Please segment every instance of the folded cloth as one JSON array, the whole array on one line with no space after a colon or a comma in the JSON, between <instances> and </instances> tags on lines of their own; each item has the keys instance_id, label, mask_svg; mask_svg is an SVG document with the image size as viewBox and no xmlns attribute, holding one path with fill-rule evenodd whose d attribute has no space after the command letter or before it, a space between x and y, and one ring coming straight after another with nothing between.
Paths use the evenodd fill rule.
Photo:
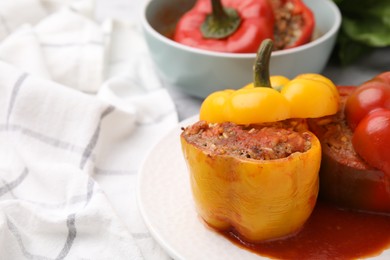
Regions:
<instances>
[{"instance_id":1,"label":"folded cloth","mask_svg":"<svg viewBox=\"0 0 390 260\"><path fill-rule=\"evenodd\" d=\"M135 194L137 174L140 164L156 141L177 124L177 113L173 102L153 71L146 47L136 25L117 21L110 21L100 24L90 17L93 1L69 1L61 6L59 1L49 1L17 0L1 9L0 16L3 25L14 24L0 44L0 259L170 259L150 236L138 211ZM31 13L23 12L14 20L17 12L27 6L31 9Z\"/></svg>"},{"instance_id":2,"label":"folded cloth","mask_svg":"<svg viewBox=\"0 0 390 260\"><path fill-rule=\"evenodd\" d=\"M62 84L85 92L96 93L102 83L105 49L104 40L104 36L101 28L91 20L68 9L64 9L47 17L38 23L33 27L28 24L21 27L2 42L0 49L0 59L25 70L30 73L45 77Z\"/></svg>"},{"instance_id":3,"label":"folded cloth","mask_svg":"<svg viewBox=\"0 0 390 260\"><path fill-rule=\"evenodd\" d=\"M1 63L0 68L1 76L0 83L2 93L0 102L2 122L0 128L1 187L0 194L2 240L0 254L0 259L15 259L40 257L51 258L109 258L113 256L128 258L141 256L129 232L124 228L101 189L92 178L96 162L96 147L100 138L102 121L116 113L115 108L90 96L72 91L66 87L47 81L41 80ZM126 120L126 116L122 114L122 120Z\"/></svg>"},{"instance_id":4,"label":"folded cloth","mask_svg":"<svg viewBox=\"0 0 390 260\"><path fill-rule=\"evenodd\" d=\"M38 0L14 0L12 1L0 1L0 40L2 40L14 31L18 29L21 25L26 23L34 25L47 15L47 10L42 6Z\"/></svg>"}]
</instances>

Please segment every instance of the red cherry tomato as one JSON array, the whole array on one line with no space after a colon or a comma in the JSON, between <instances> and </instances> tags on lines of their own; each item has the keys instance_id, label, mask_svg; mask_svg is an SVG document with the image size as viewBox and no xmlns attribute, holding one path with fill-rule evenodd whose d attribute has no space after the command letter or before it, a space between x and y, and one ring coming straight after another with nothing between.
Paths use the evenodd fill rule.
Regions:
<instances>
[{"instance_id":1,"label":"red cherry tomato","mask_svg":"<svg viewBox=\"0 0 390 260\"><path fill-rule=\"evenodd\" d=\"M372 112L362 119L356 128L352 139L352 143L355 150L367 163L381 170L390 177L390 110L379 109Z\"/></svg>"},{"instance_id":2,"label":"red cherry tomato","mask_svg":"<svg viewBox=\"0 0 390 260\"><path fill-rule=\"evenodd\" d=\"M353 129L355 129L361 120L368 114L378 109L390 109L390 71L380 74L371 80L364 83L359 87L351 94L347 100L345 111L346 118L349 126Z\"/></svg>"},{"instance_id":3,"label":"red cherry tomato","mask_svg":"<svg viewBox=\"0 0 390 260\"><path fill-rule=\"evenodd\" d=\"M390 71L388 71L377 75L375 78L379 79L383 82L389 84L390 84Z\"/></svg>"},{"instance_id":4,"label":"red cherry tomato","mask_svg":"<svg viewBox=\"0 0 390 260\"><path fill-rule=\"evenodd\" d=\"M346 119L348 124L354 132L352 142L355 151L370 165L382 171L390 177L390 70L380 74L358 87L348 98L346 102L345 113Z\"/></svg>"}]
</instances>

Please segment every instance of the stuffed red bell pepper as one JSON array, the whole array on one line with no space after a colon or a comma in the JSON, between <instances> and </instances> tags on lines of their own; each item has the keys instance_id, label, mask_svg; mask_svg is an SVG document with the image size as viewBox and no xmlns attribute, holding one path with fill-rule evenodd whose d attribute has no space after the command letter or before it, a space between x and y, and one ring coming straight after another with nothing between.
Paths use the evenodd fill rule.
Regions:
<instances>
[{"instance_id":1,"label":"stuffed red bell pepper","mask_svg":"<svg viewBox=\"0 0 390 260\"><path fill-rule=\"evenodd\" d=\"M390 162L390 114L389 110L390 106L389 74L389 71L357 87L339 87L341 108L337 115L324 117L320 119L313 119L309 120L310 129L319 137L322 145L323 154L320 173L320 197L342 207L363 211L390 213L390 175L388 171L388 166Z\"/></svg>"}]
</instances>

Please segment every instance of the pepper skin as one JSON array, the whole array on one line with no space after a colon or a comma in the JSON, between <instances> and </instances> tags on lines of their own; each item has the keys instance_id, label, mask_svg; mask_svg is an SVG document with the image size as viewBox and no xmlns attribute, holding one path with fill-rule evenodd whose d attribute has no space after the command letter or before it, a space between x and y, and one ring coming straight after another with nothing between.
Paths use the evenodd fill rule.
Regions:
<instances>
[{"instance_id":1,"label":"pepper skin","mask_svg":"<svg viewBox=\"0 0 390 260\"><path fill-rule=\"evenodd\" d=\"M334 122L334 128L343 129L352 135L352 132L348 126L344 114L344 108L346 100L356 89L356 87L350 86L339 86L338 89L340 93L341 106L340 110L336 115L317 119L308 119L309 129L319 138L322 146L322 157L320 173L320 188L319 199L329 201L340 207L362 211L382 213L390 213L390 177L383 172L366 163L362 158L352 151L353 156L346 156L341 153L339 149L334 150L328 145L329 139L325 130L323 122ZM351 142L352 136L348 137L341 137L339 142ZM353 149L351 143L349 146Z\"/></svg>"},{"instance_id":2,"label":"pepper skin","mask_svg":"<svg viewBox=\"0 0 390 260\"><path fill-rule=\"evenodd\" d=\"M282 76L269 77L269 64L272 48L272 41L268 39L263 41L260 47L255 61L253 82L242 88L237 90L226 90L214 92L203 101L200 111L200 119L208 122L215 123L227 121L242 124L273 122L291 118L312 118L335 114L339 108L339 95L335 85L327 78L318 74L302 74L290 81L286 78ZM270 85L275 83L275 87Z\"/></svg>"},{"instance_id":3,"label":"pepper skin","mask_svg":"<svg viewBox=\"0 0 390 260\"><path fill-rule=\"evenodd\" d=\"M323 146L325 149L323 152L320 174L320 188L319 199L328 201L340 207L360 211L383 213L390 213L390 199L389 180L382 171L376 169L365 164L355 164L352 162L344 161L335 154L328 150Z\"/></svg>"},{"instance_id":4,"label":"pepper skin","mask_svg":"<svg viewBox=\"0 0 390 260\"><path fill-rule=\"evenodd\" d=\"M251 89L241 89L236 91L230 90L218 91L210 94L201 106L200 115L200 119L210 122L219 123L227 121L239 124L244 124L270 122L280 121L290 117L290 106L287 100L277 91L271 88L253 88Z\"/></svg>"},{"instance_id":5,"label":"pepper skin","mask_svg":"<svg viewBox=\"0 0 390 260\"><path fill-rule=\"evenodd\" d=\"M338 99L339 101L339 95L335 85L327 78L319 74L301 74L282 87L281 94L290 102L291 108L291 118L316 118L337 113L339 106Z\"/></svg>"},{"instance_id":6,"label":"pepper skin","mask_svg":"<svg viewBox=\"0 0 390 260\"><path fill-rule=\"evenodd\" d=\"M267 38L273 39L274 16L271 5L268 0L223 0L222 5L226 8L232 8L236 10L241 18L241 22L238 28L230 35L222 39L209 38L205 38L200 29L206 18L212 11L212 6L209 0L198 0L193 8L182 16L176 27L173 40L182 44L197 48L220 52L237 53L255 53L262 41Z\"/></svg>"},{"instance_id":7,"label":"pepper skin","mask_svg":"<svg viewBox=\"0 0 390 260\"><path fill-rule=\"evenodd\" d=\"M276 91L280 91L284 85L285 85L291 80L287 78L287 77L279 75L275 76L271 76L270 79L271 86L272 88L278 90Z\"/></svg>"},{"instance_id":8,"label":"pepper skin","mask_svg":"<svg viewBox=\"0 0 390 260\"><path fill-rule=\"evenodd\" d=\"M285 158L272 160L262 160L246 159L225 155L214 155L188 142L181 136L182 149L190 174L190 179L193 196L198 213L208 225L218 230L228 230L233 227L245 240L252 242L258 242L285 237L298 232L310 215L315 205L318 193L318 173L320 165L321 149L319 140L309 131L312 146L308 151L301 153L294 153Z\"/></svg>"}]
</instances>

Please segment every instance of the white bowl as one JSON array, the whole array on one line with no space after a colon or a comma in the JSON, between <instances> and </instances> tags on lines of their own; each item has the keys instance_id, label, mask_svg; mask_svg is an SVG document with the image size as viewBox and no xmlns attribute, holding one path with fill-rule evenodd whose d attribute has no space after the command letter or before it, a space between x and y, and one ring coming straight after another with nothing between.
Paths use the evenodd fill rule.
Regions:
<instances>
[{"instance_id":1,"label":"white bowl","mask_svg":"<svg viewBox=\"0 0 390 260\"><path fill-rule=\"evenodd\" d=\"M253 67L256 54L243 54L223 53L199 49L183 45L172 40L168 37L173 31L175 24L181 15L192 7L195 2L194 0L148 0L142 9L141 20L144 35L153 60L163 81L178 88L191 95L203 98L215 91L228 88L237 89L253 81ZM337 33L341 24L341 14L337 6L330 0L303 0L313 12L315 17L315 39L304 45L290 49L272 52L270 64L270 75L283 75L290 78L303 73L321 73L327 63L336 41Z\"/></svg>"}]
</instances>

